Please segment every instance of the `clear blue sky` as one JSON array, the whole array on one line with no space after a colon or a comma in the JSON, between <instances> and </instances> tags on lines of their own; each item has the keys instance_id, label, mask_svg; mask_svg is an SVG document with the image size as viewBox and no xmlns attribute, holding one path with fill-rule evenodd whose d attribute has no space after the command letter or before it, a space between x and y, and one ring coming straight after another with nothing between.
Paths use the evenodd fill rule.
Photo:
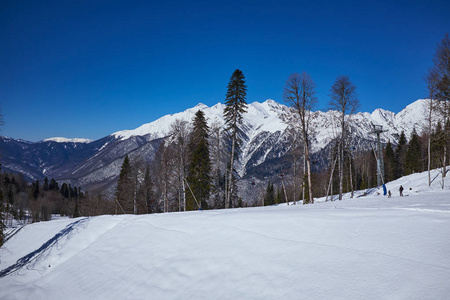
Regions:
<instances>
[{"instance_id":1,"label":"clear blue sky","mask_svg":"<svg viewBox=\"0 0 450 300\"><path fill-rule=\"evenodd\" d=\"M248 86L248 102L273 99L282 103L282 91L289 73L307 71L315 81L320 110L327 108L329 90L337 75L346 74L357 87L362 111L372 111L379 107L397 112L413 101L427 96L423 76L431 64L436 45L450 29L450 1L215 1L90 1L79 0L31 1L1 0L0 5L0 105L5 123L0 134L33 141L56 136L97 139L123 129L133 129L167 114L179 112L202 102L210 106L224 101L228 81L235 68L243 70Z\"/></svg>"}]
</instances>

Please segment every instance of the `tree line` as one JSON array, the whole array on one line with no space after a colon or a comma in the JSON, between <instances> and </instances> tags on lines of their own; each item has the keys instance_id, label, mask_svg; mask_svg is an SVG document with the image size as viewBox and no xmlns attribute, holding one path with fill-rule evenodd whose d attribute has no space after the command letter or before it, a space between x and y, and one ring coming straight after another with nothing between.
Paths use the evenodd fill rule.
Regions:
<instances>
[{"instance_id":1,"label":"tree line","mask_svg":"<svg viewBox=\"0 0 450 300\"><path fill-rule=\"evenodd\" d=\"M53 215L72 217L89 216L113 213L111 202L104 197L98 195L91 197L88 192L83 192L80 187L72 186L64 182L60 184L54 179L49 180L46 176L42 182L37 180L30 183L25 180L22 174L0 172L0 216L2 217L0 221L1 233L0 242L3 243L4 239L4 231L7 226L12 226L14 221L20 224L25 224L50 220Z\"/></svg>"},{"instance_id":2,"label":"tree line","mask_svg":"<svg viewBox=\"0 0 450 300\"><path fill-rule=\"evenodd\" d=\"M236 171L236 159L240 150L242 118L246 111L246 87L243 72L237 69L231 77L227 87L224 128L219 124L207 124L203 111L198 111L191 123L177 120L173 126L169 137L162 141L153 163L144 167L140 160L131 163L129 157L125 157L116 191L116 212L121 213L143 213L238 207L246 204L237 194L239 176ZM373 150L356 148L357 141L351 131L352 118L360 105L355 86L347 75L339 75L330 89L329 109L334 111L335 135L329 150L328 169L312 171L316 162L312 161L310 151L316 133L312 127L317 101L314 82L307 72L291 74L286 81L283 97L290 110L281 116L288 127L292 141L291 158L292 169L285 175L281 174L278 187L269 181L257 192L259 199L249 205L267 205L284 202L314 203L314 197L326 196L334 199L332 195L337 194L338 199L342 199L344 193L367 188L376 186L377 167ZM397 143L388 142L384 147L384 182L440 165L445 165L448 160L448 106L448 57L448 34L438 46L434 68L430 72L436 85L432 87L433 117L441 120L433 122L428 131L418 127L409 138L402 132ZM427 138L429 150L425 151Z\"/></svg>"},{"instance_id":3,"label":"tree line","mask_svg":"<svg viewBox=\"0 0 450 300\"><path fill-rule=\"evenodd\" d=\"M204 112L200 110L196 112L191 124L185 121L177 120L172 125L168 137L162 140L156 154L152 164L145 164L141 158L137 157L131 159L128 155L124 157L115 193L115 213L146 213L195 210L202 209L239 207L243 205L242 199L239 199L236 181L238 177L236 169L236 163L241 144L241 137L242 131L240 127L247 107L245 78L242 71L238 69L233 72L228 84L224 113L225 128L219 123L208 124Z\"/></svg>"}]
</instances>

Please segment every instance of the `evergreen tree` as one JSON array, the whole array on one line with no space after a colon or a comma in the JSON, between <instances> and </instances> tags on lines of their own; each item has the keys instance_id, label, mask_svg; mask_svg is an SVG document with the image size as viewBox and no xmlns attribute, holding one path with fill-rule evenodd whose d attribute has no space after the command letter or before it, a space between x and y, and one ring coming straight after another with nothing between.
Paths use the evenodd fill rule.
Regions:
<instances>
[{"instance_id":1,"label":"evergreen tree","mask_svg":"<svg viewBox=\"0 0 450 300\"><path fill-rule=\"evenodd\" d=\"M208 205L207 202L209 198L211 189L211 179L210 175L211 169L211 165L209 152L208 133L209 129L203 112L199 110L195 115L193 122L193 130L189 141L188 148L190 152L190 162L188 170L188 175L186 179L189 184L190 190L186 192L186 210L194 210L198 208L196 201L200 204L202 209L207 209Z\"/></svg>"},{"instance_id":2,"label":"evergreen tree","mask_svg":"<svg viewBox=\"0 0 450 300\"><path fill-rule=\"evenodd\" d=\"M395 178L399 178L403 176L404 176L404 169L405 157L406 147L407 141L404 132L402 130L399 140L396 151L395 150L396 166L396 174Z\"/></svg>"},{"instance_id":3,"label":"evergreen tree","mask_svg":"<svg viewBox=\"0 0 450 300\"><path fill-rule=\"evenodd\" d=\"M405 175L408 175L416 172L420 172L421 170L421 159L422 155L421 152L421 148L418 135L417 134L415 130L413 130L410 141L407 148L405 155Z\"/></svg>"},{"instance_id":4,"label":"evergreen tree","mask_svg":"<svg viewBox=\"0 0 450 300\"><path fill-rule=\"evenodd\" d=\"M70 195L69 187L68 187L67 183L63 183L61 187L60 192L64 197L64 198L68 199Z\"/></svg>"},{"instance_id":5,"label":"evergreen tree","mask_svg":"<svg viewBox=\"0 0 450 300\"><path fill-rule=\"evenodd\" d=\"M8 200L7 203L13 205L14 203L14 190L13 192L14 187L13 185L9 185L8 187L8 191L7 196Z\"/></svg>"},{"instance_id":6,"label":"evergreen tree","mask_svg":"<svg viewBox=\"0 0 450 300\"><path fill-rule=\"evenodd\" d=\"M147 213L154 213L157 211L156 204L154 199L153 190L153 182L150 175L150 167L147 163L146 172L145 170L143 189L144 187L144 195L147 208Z\"/></svg>"},{"instance_id":7,"label":"evergreen tree","mask_svg":"<svg viewBox=\"0 0 450 300\"><path fill-rule=\"evenodd\" d=\"M122 164L116 189L116 205L119 207L116 207L116 213L133 213L133 195L132 180L131 171L132 173L130 161L128 155L126 155Z\"/></svg>"},{"instance_id":8,"label":"evergreen tree","mask_svg":"<svg viewBox=\"0 0 450 300\"><path fill-rule=\"evenodd\" d=\"M272 184L269 180L266 190L266 193L264 199L264 206L274 205L276 201L275 199L275 195L273 183Z\"/></svg>"},{"instance_id":9,"label":"evergreen tree","mask_svg":"<svg viewBox=\"0 0 450 300\"><path fill-rule=\"evenodd\" d=\"M228 176L229 177L226 196L225 209L233 206L231 199L233 192L233 178L235 155L239 147L239 125L242 123L243 115L246 111L247 106L246 101L247 86L245 84L245 78L242 71L237 68L233 73L228 84L225 103L224 116L226 125L226 129L231 139L231 145L230 168Z\"/></svg>"},{"instance_id":10,"label":"evergreen tree","mask_svg":"<svg viewBox=\"0 0 450 300\"><path fill-rule=\"evenodd\" d=\"M44 180L43 189L44 191L48 191L49 190L49 186L48 179L46 176Z\"/></svg>"},{"instance_id":11,"label":"evergreen tree","mask_svg":"<svg viewBox=\"0 0 450 300\"><path fill-rule=\"evenodd\" d=\"M76 198L75 203L75 205L73 214L73 218L77 218L82 216L81 215L79 211L79 208L78 201Z\"/></svg>"},{"instance_id":12,"label":"evergreen tree","mask_svg":"<svg viewBox=\"0 0 450 300\"><path fill-rule=\"evenodd\" d=\"M57 182L56 183L55 179L52 178L49 185L49 190L59 190L59 186Z\"/></svg>"},{"instance_id":13,"label":"evergreen tree","mask_svg":"<svg viewBox=\"0 0 450 300\"><path fill-rule=\"evenodd\" d=\"M5 240L5 236L4 231L6 230L6 226L4 221L6 214L4 214L4 213L3 194L1 188L0 191L0 247L4 244Z\"/></svg>"},{"instance_id":14,"label":"evergreen tree","mask_svg":"<svg viewBox=\"0 0 450 300\"><path fill-rule=\"evenodd\" d=\"M40 185L39 180L37 180L33 187L34 187L33 192L33 196L35 200L38 198L40 191Z\"/></svg>"},{"instance_id":15,"label":"evergreen tree","mask_svg":"<svg viewBox=\"0 0 450 300\"><path fill-rule=\"evenodd\" d=\"M283 202L282 195L282 191L280 187L278 187L277 190L275 199L275 203L278 204Z\"/></svg>"},{"instance_id":16,"label":"evergreen tree","mask_svg":"<svg viewBox=\"0 0 450 300\"><path fill-rule=\"evenodd\" d=\"M390 140L389 140L385 148L384 160L385 168L384 166L385 174L385 182L388 182L393 180L396 179L395 176L396 165L395 160L395 154L391 144Z\"/></svg>"}]
</instances>

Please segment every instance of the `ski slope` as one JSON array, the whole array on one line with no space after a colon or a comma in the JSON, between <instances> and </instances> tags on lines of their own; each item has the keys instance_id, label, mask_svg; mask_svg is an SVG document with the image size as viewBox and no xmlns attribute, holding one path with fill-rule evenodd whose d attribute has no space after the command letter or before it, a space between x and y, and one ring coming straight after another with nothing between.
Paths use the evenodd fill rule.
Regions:
<instances>
[{"instance_id":1,"label":"ski slope","mask_svg":"<svg viewBox=\"0 0 450 300\"><path fill-rule=\"evenodd\" d=\"M319 199L315 205L297 205L145 215L122 215L58 220L27 225L10 238L0 250L0 299L448 299L450 292L450 189L441 190L439 174L434 170L435 181L430 189L427 185L427 173L414 174L387 184L393 195L389 200L372 189L365 197L329 202ZM406 197L398 197L397 186L404 185Z\"/></svg>"}]
</instances>

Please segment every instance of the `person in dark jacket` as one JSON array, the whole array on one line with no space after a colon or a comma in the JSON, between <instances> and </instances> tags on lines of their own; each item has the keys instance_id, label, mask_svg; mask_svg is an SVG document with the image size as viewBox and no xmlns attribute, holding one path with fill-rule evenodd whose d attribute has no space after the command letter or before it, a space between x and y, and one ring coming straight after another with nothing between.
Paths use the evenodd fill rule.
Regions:
<instances>
[{"instance_id":1,"label":"person in dark jacket","mask_svg":"<svg viewBox=\"0 0 450 300\"><path fill-rule=\"evenodd\" d=\"M403 191L404 189L402 185L401 185L399 189L400 195L401 196L403 196Z\"/></svg>"}]
</instances>

